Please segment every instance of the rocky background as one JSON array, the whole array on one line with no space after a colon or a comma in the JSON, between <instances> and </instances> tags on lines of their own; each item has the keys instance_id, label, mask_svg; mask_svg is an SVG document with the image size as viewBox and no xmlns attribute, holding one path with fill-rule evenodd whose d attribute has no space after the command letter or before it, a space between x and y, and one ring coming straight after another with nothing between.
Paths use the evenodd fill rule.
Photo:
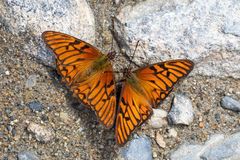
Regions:
<instances>
[{"instance_id":1,"label":"rocky background","mask_svg":"<svg viewBox=\"0 0 240 160\"><path fill-rule=\"evenodd\" d=\"M86 0L0 0L0 129L0 160L16 159L23 160L58 159L123 159L132 160L136 159L157 160L165 159L178 160L218 160L222 159L235 160L240 159L240 24L240 0L234 0L112 0ZM55 70L53 56L46 48L41 38L41 33L46 30L53 30L68 33L95 45L105 53L109 51L114 37L114 48L118 53L117 57L113 62L115 70L119 71L130 63L129 58L123 55L131 56L137 42L139 39L139 46L134 57L133 62L138 66L170 59L189 58L195 62L195 67L192 73L179 84L159 108L154 110L154 114L149 121L136 130L128 143L122 149L116 145L114 139L114 129L107 130L99 124L93 112L86 109L76 100L61 81ZM114 34L109 30L114 26ZM111 21L115 15L114 25ZM121 78L121 74L116 76Z\"/></svg>"}]
</instances>

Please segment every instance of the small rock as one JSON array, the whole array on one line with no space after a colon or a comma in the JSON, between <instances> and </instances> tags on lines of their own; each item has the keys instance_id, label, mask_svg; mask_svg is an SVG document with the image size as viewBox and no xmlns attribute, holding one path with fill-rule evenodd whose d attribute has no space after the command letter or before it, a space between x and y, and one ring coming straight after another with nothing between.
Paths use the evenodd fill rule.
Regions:
<instances>
[{"instance_id":1,"label":"small rock","mask_svg":"<svg viewBox=\"0 0 240 160\"><path fill-rule=\"evenodd\" d=\"M18 158L18 160L39 160L38 156L34 153L30 151L21 151L23 152L19 152L17 156Z\"/></svg>"},{"instance_id":2,"label":"small rock","mask_svg":"<svg viewBox=\"0 0 240 160\"><path fill-rule=\"evenodd\" d=\"M161 109L153 109L153 114L149 121L148 122L153 128L158 129L162 127L167 125L167 121L166 116L167 118L167 112Z\"/></svg>"},{"instance_id":3,"label":"small rock","mask_svg":"<svg viewBox=\"0 0 240 160\"><path fill-rule=\"evenodd\" d=\"M7 76L11 74L9 73L11 72L7 71L5 73Z\"/></svg>"},{"instance_id":4,"label":"small rock","mask_svg":"<svg viewBox=\"0 0 240 160\"><path fill-rule=\"evenodd\" d=\"M221 101L221 105L223 108L238 112L240 112L240 102L228 96L224 96L226 97L223 97Z\"/></svg>"},{"instance_id":5,"label":"small rock","mask_svg":"<svg viewBox=\"0 0 240 160\"><path fill-rule=\"evenodd\" d=\"M174 128L170 128L172 129L169 129L168 133L169 131L169 137L175 137L173 138L177 137L177 132Z\"/></svg>"},{"instance_id":6,"label":"small rock","mask_svg":"<svg viewBox=\"0 0 240 160\"><path fill-rule=\"evenodd\" d=\"M143 136L132 140L133 141L130 141L129 145L124 147L121 151L121 154L124 159L129 160L134 160L138 159L145 160L152 160L152 151L150 139L145 136Z\"/></svg>"},{"instance_id":7,"label":"small rock","mask_svg":"<svg viewBox=\"0 0 240 160\"><path fill-rule=\"evenodd\" d=\"M36 101L31 101L33 102L29 102L28 105L30 109L34 112L39 111L37 112L41 112L43 110L43 106L40 102Z\"/></svg>"},{"instance_id":8,"label":"small rock","mask_svg":"<svg viewBox=\"0 0 240 160\"><path fill-rule=\"evenodd\" d=\"M65 112L60 112L59 117L60 115L61 120L66 123L68 123L70 119L69 118L68 114Z\"/></svg>"},{"instance_id":9,"label":"small rock","mask_svg":"<svg viewBox=\"0 0 240 160\"><path fill-rule=\"evenodd\" d=\"M27 89L28 88L31 88L35 86L36 84L37 79L37 75L30 75L27 80L25 85Z\"/></svg>"},{"instance_id":10,"label":"small rock","mask_svg":"<svg viewBox=\"0 0 240 160\"><path fill-rule=\"evenodd\" d=\"M218 113L216 113L215 115L215 119L219 124L221 121L221 115Z\"/></svg>"},{"instance_id":11,"label":"small rock","mask_svg":"<svg viewBox=\"0 0 240 160\"><path fill-rule=\"evenodd\" d=\"M194 116L194 112L192 106L191 100L187 97L181 94L176 94L174 98L171 110L168 115L168 120L173 124L180 124L189 125L193 120Z\"/></svg>"},{"instance_id":12,"label":"small rock","mask_svg":"<svg viewBox=\"0 0 240 160\"><path fill-rule=\"evenodd\" d=\"M204 123L202 122L200 122L199 125L200 128L204 128Z\"/></svg>"},{"instance_id":13,"label":"small rock","mask_svg":"<svg viewBox=\"0 0 240 160\"><path fill-rule=\"evenodd\" d=\"M27 128L28 131L34 134L35 138L39 141L41 142L45 142L45 143L50 141L54 139L54 131L50 128L46 128L45 126L39 125L35 123L30 123Z\"/></svg>"},{"instance_id":14,"label":"small rock","mask_svg":"<svg viewBox=\"0 0 240 160\"><path fill-rule=\"evenodd\" d=\"M156 152L153 152L153 158L157 158L157 156L158 156Z\"/></svg>"},{"instance_id":15,"label":"small rock","mask_svg":"<svg viewBox=\"0 0 240 160\"><path fill-rule=\"evenodd\" d=\"M166 147L166 144L164 140L162 135L159 135L161 134L157 132L156 137L156 141L159 146L159 147L164 148Z\"/></svg>"}]
</instances>

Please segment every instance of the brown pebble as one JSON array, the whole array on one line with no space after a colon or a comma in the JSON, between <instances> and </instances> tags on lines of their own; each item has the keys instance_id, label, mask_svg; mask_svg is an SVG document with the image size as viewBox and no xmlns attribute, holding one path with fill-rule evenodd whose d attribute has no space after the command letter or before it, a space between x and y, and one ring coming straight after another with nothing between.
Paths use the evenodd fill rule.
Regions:
<instances>
[{"instance_id":1,"label":"brown pebble","mask_svg":"<svg viewBox=\"0 0 240 160\"><path fill-rule=\"evenodd\" d=\"M202 122L200 122L199 125L200 128L204 128L204 123Z\"/></svg>"}]
</instances>

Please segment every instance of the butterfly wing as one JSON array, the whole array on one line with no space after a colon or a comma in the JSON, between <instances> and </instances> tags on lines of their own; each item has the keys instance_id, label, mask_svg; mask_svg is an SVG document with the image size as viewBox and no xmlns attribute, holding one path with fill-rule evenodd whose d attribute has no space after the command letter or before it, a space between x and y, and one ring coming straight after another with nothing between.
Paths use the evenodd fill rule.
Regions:
<instances>
[{"instance_id":1,"label":"butterfly wing","mask_svg":"<svg viewBox=\"0 0 240 160\"><path fill-rule=\"evenodd\" d=\"M129 138L130 135L137 126L141 125L144 121L148 119L152 113L152 110L150 102L146 97L144 91L140 90L136 90L131 84L126 81L122 89L121 95L119 103L119 107L117 115L116 120L115 128L116 140L119 145L122 145L126 143Z\"/></svg>"},{"instance_id":2,"label":"butterfly wing","mask_svg":"<svg viewBox=\"0 0 240 160\"><path fill-rule=\"evenodd\" d=\"M83 103L93 109L101 122L109 129L114 123L116 106L115 87L113 72L111 63L107 59L104 67L100 66L96 67L95 63L104 56L100 51L91 45L83 41L69 35L63 33L52 31L47 31L42 34L44 40L47 45L54 53L56 57L56 61L58 73L60 74L65 82Z\"/></svg>"},{"instance_id":3,"label":"butterfly wing","mask_svg":"<svg viewBox=\"0 0 240 160\"><path fill-rule=\"evenodd\" d=\"M192 61L185 59L181 59L177 60L172 60L158 63L139 69L135 71L134 72L140 84L144 89L146 91L150 101L151 101L153 107L155 108L166 98L173 88L174 84L175 84L182 78L186 76L190 73L193 68L194 64Z\"/></svg>"},{"instance_id":4,"label":"butterfly wing","mask_svg":"<svg viewBox=\"0 0 240 160\"><path fill-rule=\"evenodd\" d=\"M116 124L115 128L116 140L119 145L122 145L126 143L131 133L138 126L139 126L151 116L152 112L152 107L156 108L160 102L164 100L171 91L173 87L179 80L181 78L189 74L193 67L193 62L189 60L184 59L182 60L174 60L163 62L157 63L137 70L132 73L130 77L124 82L124 86L120 97L119 108L116 118Z\"/></svg>"}]
</instances>

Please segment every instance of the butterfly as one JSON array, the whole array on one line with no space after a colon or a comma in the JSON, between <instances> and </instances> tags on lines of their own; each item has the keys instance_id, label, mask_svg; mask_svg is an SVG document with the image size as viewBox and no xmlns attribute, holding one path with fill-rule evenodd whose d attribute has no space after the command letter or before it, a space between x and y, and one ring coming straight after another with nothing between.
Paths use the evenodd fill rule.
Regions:
<instances>
[{"instance_id":1,"label":"butterfly","mask_svg":"<svg viewBox=\"0 0 240 160\"><path fill-rule=\"evenodd\" d=\"M69 35L58 32L50 31L43 32L43 38L48 47L53 51L56 57L57 70L65 82L84 104L94 110L99 120L105 127L110 128L114 125L115 127L115 136L117 144L124 145L128 140L133 130L142 124L151 116L153 111L152 108L157 108L160 103L164 100L171 91L176 83L182 78L188 75L193 68L194 65L192 61L185 59L167 61L154 64L133 71L127 70L124 74L126 78L122 82L122 87L119 102L117 102L116 93L116 84L111 63L110 60L114 57L112 53L104 54L91 45L83 41Z\"/></svg>"},{"instance_id":2,"label":"butterfly","mask_svg":"<svg viewBox=\"0 0 240 160\"><path fill-rule=\"evenodd\" d=\"M58 72L61 76L64 82L69 86L71 90L81 101L85 105L94 110L99 120L105 127L110 128L112 127L115 121L116 108L115 83L112 66L110 59L114 58L114 53L104 54L96 48L88 43L78 39L74 37L63 33L52 31L45 31L42 35L44 41L50 49L54 52L56 59L56 67Z\"/></svg>"}]
</instances>

